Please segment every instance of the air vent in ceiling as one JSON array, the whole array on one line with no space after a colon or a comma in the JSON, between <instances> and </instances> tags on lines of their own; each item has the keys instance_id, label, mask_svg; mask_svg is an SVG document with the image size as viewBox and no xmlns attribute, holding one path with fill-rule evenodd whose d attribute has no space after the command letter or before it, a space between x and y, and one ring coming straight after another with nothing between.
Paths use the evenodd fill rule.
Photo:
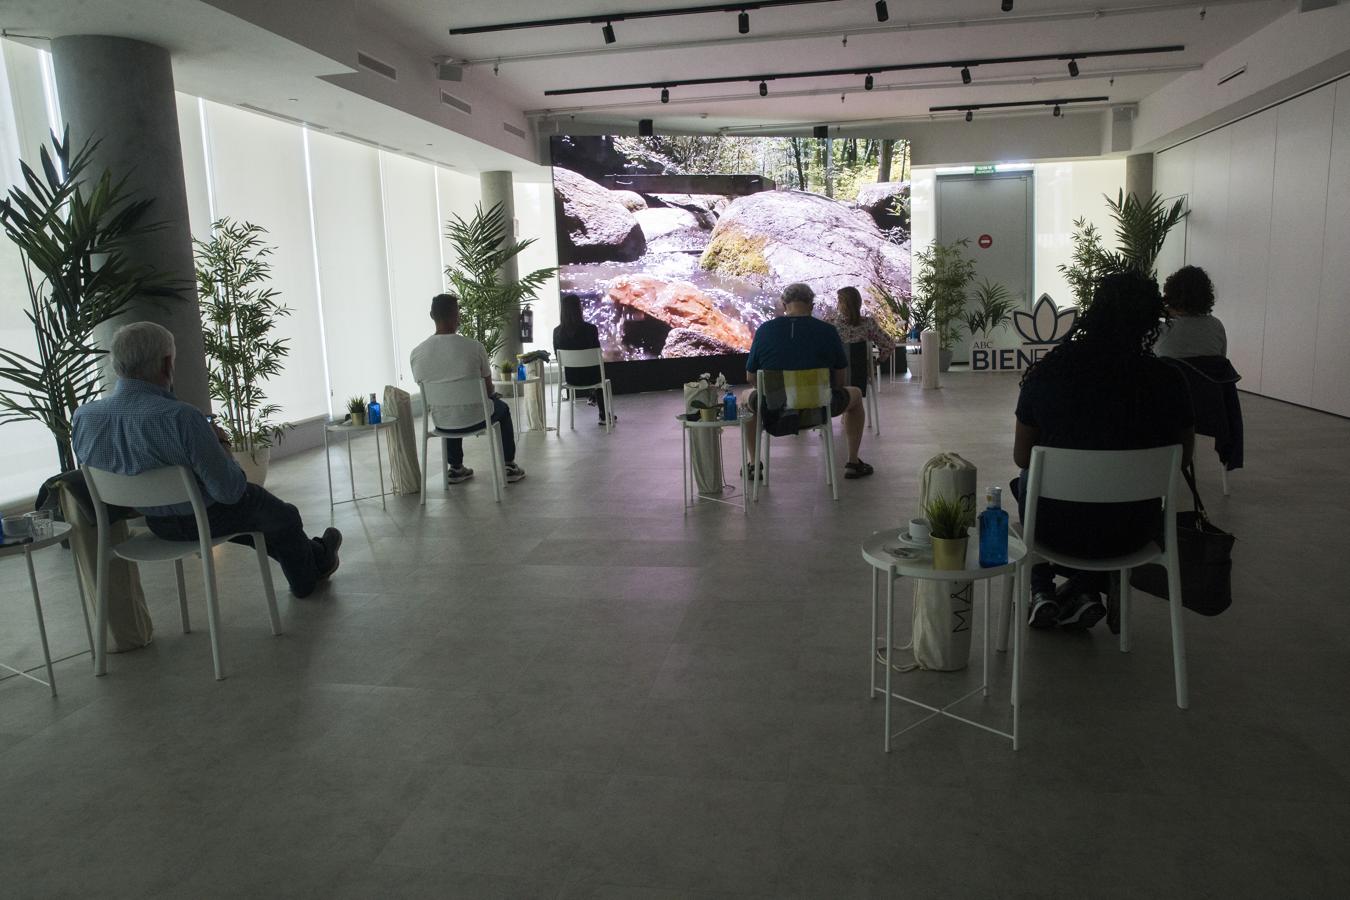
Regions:
<instances>
[{"instance_id":1,"label":"air vent in ceiling","mask_svg":"<svg viewBox=\"0 0 1350 900\"><path fill-rule=\"evenodd\" d=\"M1224 77L1217 82L1216 85L1222 85L1242 75L1247 71L1247 67L1245 65Z\"/></svg>"},{"instance_id":2,"label":"air vent in ceiling","mask_svg":"<svg viewBox=\"0 0 1350 900\"><path fill-rule=\"evenodd\" d=\"M470 104L463 100L443 90L440 93L440 98L442 103L466 114L471 114L472 108Z\"/></svg>"},{"instance_id":3,"label":"air vent in ceiling","mask_svg":"<svg viewBox=\"0 0 1350 900\"><path fill-rule=\"evenodd\" d=\"M365 68L391 80L397 81L397 72L396 68L363 52L358 51L357 56L358 64Z\"/></svg>"},{"instance_id":4,"label":"air vent in ceiling","mask_svg":"<svg viewBox=\"0 0 1350 900\"><path fill-rule=\"evenodd\" d=\"M261 115L320 131L328 131L327 127L322 125L306 121L300 118L284 114L247 103L238 103L239 107Z\"/></svg>"},{"instance_id":5,"label":"air vent in ceiling","mask_svg":"<svg viewBox=\"0 0 1350 900\"><path fill-rule=\"evenodd\" d=\"M526 138L526 132L520 128L504 122L503 127L504 130L520 138Z\"/></svg>"}]
</instances>

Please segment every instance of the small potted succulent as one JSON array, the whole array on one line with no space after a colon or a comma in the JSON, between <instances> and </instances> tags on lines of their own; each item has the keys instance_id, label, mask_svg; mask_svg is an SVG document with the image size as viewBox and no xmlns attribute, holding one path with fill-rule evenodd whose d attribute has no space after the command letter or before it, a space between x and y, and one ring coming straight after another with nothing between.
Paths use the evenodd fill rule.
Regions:
<instances>
[{"instance_id":1,"label":"small potted succulent","mask_svg":"<svg viewBox=\"0 0 1350 900\"><path fill-rule=\"evenodd\" d=\"M366 425L366 402L365 398L359 395L354 395L347 402L347 408L350 415L350 421L352 425Z\"/></svg>"},{"instance_id":2,"label":"small potted succulent","mask_svg":"<svg viewBox=\"0 0 1350 900\"><path fill-rule=\"evenodd\" d=\"M924 507L924 515L930 523L933 552L933 569L938 570L964 570L969 536L968 530L974 523L973 504L967 499L953 499L939 495L931 499Z\"/></svg>"}]
</instances>

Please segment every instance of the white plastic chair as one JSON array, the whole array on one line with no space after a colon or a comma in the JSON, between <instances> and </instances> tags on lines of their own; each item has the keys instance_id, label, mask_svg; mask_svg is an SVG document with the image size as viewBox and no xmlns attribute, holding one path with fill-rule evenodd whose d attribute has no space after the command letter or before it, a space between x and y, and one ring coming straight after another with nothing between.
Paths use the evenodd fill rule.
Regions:
<instances>
[{"instance_id":1,"label":"white plastic chair","mask_svg":"<svg viewBox=\"0 0 1350 900\"><path fill-rule=\"evenodd\" d=\"M449 490L448 452L445 440L485 435L489 438L495 499L500 503L502 499L502 487L505 481L500 428L500 423L492 421L493 407L484 378L474 375L446 381L418 383L423 402L422 433L422 472L421 505L425 505L427 497L427 475L429 464L429 444L434 439L442 439L442 455L443 490ZM432 409L441 407L468 406L479 403L483 411L482 425L476 429L449 432L438 429L432 419Z\"/></svg>"},{"instance_id":2,"label":"white plastic chair","mask_svg":"<svg viewBox=\"0 0 1350 900\"><path fill-rule=\"evenodd\" d=\"M219 636L219 606L213 548L238 536L247 535L252 538L264 588L273 636L282 633L264 535L260 532L240 532L212 538L205 503L195 477L187 467L177 466L157 468L132 476L116 474L81 464L81 468L94 507L98 533L96 586L97 630L95 645L95 674L102 677L107 671L108 572L112 554L135 564L174 561L183 633L191 633L182 560L195 555L201 558L214 669L216 681L225 679ZM108 540L110 529L107 505L141 508L177 505L184 503L191 505L199 536L196 541L165 540L148 533L137 534L115 545Z\"/></svg>"},{"instance_id":3,"label":"white plastic chair","mask_svg":"<svg viewBox=\"0 0 1350 900\"><path fill-rule=\"evenodd\" d=\"M1021 570L1023 596L1030 596L1030 572L1033 562L1043 561L1085 571L1118 572L1120 583L1120 652L1130 651L1130 570L1151 563L1159 563L1167 570L1173 653L1176 705L1184 710L1189 704L1179 562L1177 552L1175 489L1183 455L1180 444L1151 449L1122 451L1091 451L1033 447L1027 482L1023 538L1028 550L1027 563ZM1043 546L1036 539L1037 510L1041 498L1084 503L1119 503L1161 499L1163 505L1164 539L1162 548L1152 541L1134 553L1106 559L1087 559L1066 555ZM999 649L1006 646L1008 621L1014 617L1004 603L1004 624ZM1016 627L1025 628L1026 622L1020 616Z\"/></svg>"},{"instance_id":4,"label":"white plastic chair","mask_svg":"<svg viewBox=\"0 0 1350 900\"><path fill-rule=\"evenodd\" d=\"M767 487L770 471L770 435L764 428L765 392L762 387L766 382L766 375L770 370L758 370L756 374L756 433L755 456L752 468L753 500L758 501L761 481ZM833 424L828 405L817 408L823 411L823 422L803 428L798 432L816 431L820 433L824 449L826 485L831 488L833 499L838 500L838 478L836 468L833 439ZM828 384L830 371L822 369L814 371L824 372ZM758 477L761 460L763 464L763 478Z\"/></svg>"},{"instance_id":5,"label":"white plastic chair","mask_svg":"<svg viewBox=\"0 0 1350 900\"><path fill-rule=\"evenodd\" d=\"M559 376L555 408L555 428L560 435L561 409L563 398L563 391L567 392L569 408L569 422L571 429L575 431L575 417L576 391L598 389L602 390L606 414L606 433L612 432L614 415L613 410L611 383L605 372L603 355L599 347L582 350L558 350ZM588 385L572 385L567 382L567 369L600 367L600 382Z\"/></svg>"}]
</instances>

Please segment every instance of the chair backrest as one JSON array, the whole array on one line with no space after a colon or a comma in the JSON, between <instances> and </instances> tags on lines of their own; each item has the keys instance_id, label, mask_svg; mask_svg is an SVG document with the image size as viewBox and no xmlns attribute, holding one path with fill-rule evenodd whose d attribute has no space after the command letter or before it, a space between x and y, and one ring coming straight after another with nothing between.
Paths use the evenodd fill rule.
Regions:
<instances>
[{"instance_id":1,"label":"chair backrest","mask_svg":"<svg viewBox=\"0 0 1350 900\"><path fill-rule=\"evenodd\" d=\"M208 553L210 537L210 528L204 499L196 479L191 470L183 466L168 466L147 470L135 475L123 475L81 464L80 468L94 507L100 545L108 539L110 524L107 505L140 508L171 506L186 503L190 504L196 521L202 553Z\"/></svg>"},{"instance_id":2,"label":"chair backrest","mask_svg":"<svg viewBox=\"0 0 1350 900\"><path fill-rule=\"evenodd\" d=\"M849 363L849 374L848 383L853 386L862 389L872 382L874 350L871 341L864 340L850 343L846 345Z\"/></svg>"},{"instance_id":3,"label":"chair backrest","mask_svg":"<svg viewBox=\"0 0 1350 900\"><path fill-rule=\"evenodd\" d=\"M762 408L774 410L811 410L829 407L831 392L831 372L827 368L802 370L758 370L756 374L756 388L757 398Z\"/></svg>"},{"instance_id":4,"label":"chair backrest","mask_svg":"<svg viewBox=\"0 0 1350 900\"><path fill-rule=\"evenodd\" d=\"M593 387L603 383L606 377L602 350L598 347L579 350L569 350L561 349L557 350L558 361L560 366L560 381L565 386L582 388ZM600 378L595 385L571 385L567 378L567 368L586 368L589 367L600 367Z\"/></svg>"},{"instance_id":5,"label":"chair backrest","mask_svg":"<svg viewBox=\"0 0 1350 900\"><path fill-rule=\"evenodd\" d=\"M1157 448L1113 451L1076 450L1038 446L1032 449L1026 492L1024 532L1027 546L1034 547L1037 509L1041 498L1084 503L1120 503L1158 499L1163 502L1170 540L1175 516L1174 493L1182 456L1181 446L1177 444Z\"/></svg>"},{"instance_id":6,"label":"chair backrest","mask_svg":"<svg viewBox=\"0 0 1350 900\"><path fill-rule=\"evenodd\" d=\"M434 408L442 408L480 404L483 411L483 422L487 424L492 414L492 406L484 378L478 374L444 381L418 382L422 398L424 411L423 422L423 431L425 436L434 426Z\"/></svg>"}]
</instances>

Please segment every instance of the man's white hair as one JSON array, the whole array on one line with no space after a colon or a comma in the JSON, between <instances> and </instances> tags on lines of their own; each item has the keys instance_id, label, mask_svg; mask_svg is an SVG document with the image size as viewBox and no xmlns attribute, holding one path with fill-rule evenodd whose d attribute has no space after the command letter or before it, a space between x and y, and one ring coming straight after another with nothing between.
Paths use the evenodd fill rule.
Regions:
<instances>
[{"instance_id":1,"label":"man's white hair","mask_svg":"<svg viewBox=\"0 0 1350 900\"><path fill-rule=\"evenodd\" d=\"M785 287L782 293L782 302L784 306L793 303L803 303L812 306L815 295L813 289L805 283L792 283Z\"/></svg>"},{"instance_id":2,"label":"man's white hair","mask_svg":"<svg viewBox=\"0 0 1350 900\"><path fill-rule=\"evenodd\" d=\"M150 380L158 378L161 373L164 359L175 355L175 343L172 333L160 325L150 322L136 322L121 327L115 332L111 346L111 354L115 373L120 377Z\"/></svg>"}]
</instances>

